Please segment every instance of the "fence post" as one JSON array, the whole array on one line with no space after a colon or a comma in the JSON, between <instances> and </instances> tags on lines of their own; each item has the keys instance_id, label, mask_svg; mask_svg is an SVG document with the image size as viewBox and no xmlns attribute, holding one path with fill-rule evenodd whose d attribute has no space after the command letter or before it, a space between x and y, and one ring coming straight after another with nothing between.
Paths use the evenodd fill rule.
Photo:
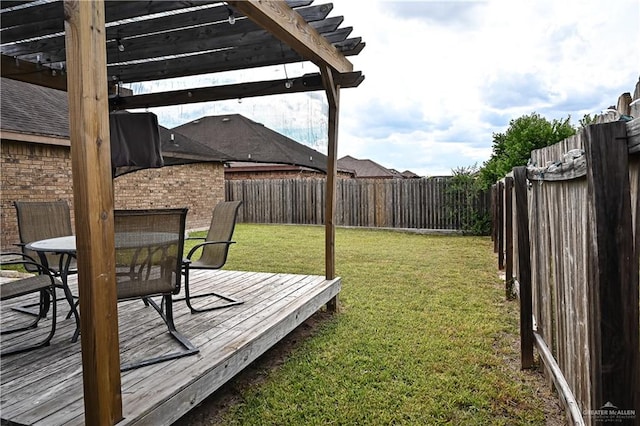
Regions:
<instances>
[{"instance_id":1,"label":"fence post","mask_svg":"<svg viewBox=\"0 0 640 426\"><path fill-rule=\"evenodd\" d=\"M493 249L495 254L498 248L497 245L497 184L493 184L491 187L491 202L490 202L492 222L491 229L491 236L493 243Z\"/></svg>"},{"instance_id":2,"label":"fence post","mask_svg":"<svg viewBox=\"0 0 640 426\"><path fill-rule=\"evenodd\" d=\"M498 250L498 266L499 270L504 270L504 217L505 213L504 202L504 183L500 181L497 185L497 222L498 230L497 228Z\"/></svg>"},{"instance_id":3,"label":"fence post","mask_svg":"<svg viewBox=\"0 0 640 426\"><path fill-rule=\"evenodd\" d=\"M534 345L532 307L531 270L530 251L529 228L526 167L517 167L513 169L517 220L519 276L518 275L520 302L520 322L521 354L521 369L530 368L534 366L534 358L533 349Z\"/></svg>"},{"instance_id":4,"label":"fence post","mask_svg":"<svg viewBox=\"0 0 640 426\"><path fill-rule=\"evenodd\" d=\"M585 150L587 158L588 206L591 218L589 222L591 236L588 269L590 283L589 306L592 324L592 346L591 367L592 375L591 398L592 408L597 409L610 402L621 410L635 410L636 417L640 415L638 396L639 359L638 288L638 257L634 255L629 176L627 135L625 122L614 122L588 126L585 130Z\"/></svg>"},{"instance_id":5,"label":"fence post","mask_svg":"<svg viewBox=\"0 0 640 426\"><path fill-rule=\"evenodd\" d=\"M505 295L507 299L511 299L513 296L513 209L513 194L512 192L514 183L512 177L509 176L505 178L505 234L506 254L505 277Z\"/></svg>"}]
</instances>

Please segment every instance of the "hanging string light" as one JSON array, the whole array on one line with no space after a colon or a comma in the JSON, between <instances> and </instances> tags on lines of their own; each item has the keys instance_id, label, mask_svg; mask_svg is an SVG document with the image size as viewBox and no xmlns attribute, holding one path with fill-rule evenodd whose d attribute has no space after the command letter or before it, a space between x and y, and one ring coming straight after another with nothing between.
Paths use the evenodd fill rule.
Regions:
<instances>
[{"instance_id":1,"label":"hanging string light","mask_svg":"<svg viewBox=\"0 0 640 426\"><path fill-rule=\"evenodd\" d=\"M228 22L230 25L234 25L236 21L236 19L233 11L225 2L225 7L227 8L228 14Z\"/></svg>"}]
</instances>

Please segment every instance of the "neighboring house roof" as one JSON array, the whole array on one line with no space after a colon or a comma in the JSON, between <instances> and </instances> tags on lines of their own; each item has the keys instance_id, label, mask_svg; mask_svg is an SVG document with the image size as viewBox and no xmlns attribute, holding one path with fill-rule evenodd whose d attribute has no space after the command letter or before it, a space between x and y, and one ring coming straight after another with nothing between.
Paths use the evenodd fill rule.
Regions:
<instances>
[{"instance_id":1,"label":"neighboring house roof","mask_svg":"<svg viewBox=\"0 0 640 426\"><path fill-rule=\"evenodd\" d=\"M69 116L66 92L4 78L0 78L0 109L1 113L0 128L18 133L22 133L63 138L69 139Z\"/></svg>"},{"instance_id":2,"label":"neighboring house roof","mask_svg":"<svg viewBox=\"0 0 640 426\"><path fill-rule=\"evenodd\" d=\"M181 164L187 162L193 162L216 161L225 162L230 159L226 154L205 145L186 136L160 125L159 127L163 157L166 153L165 164ZM168 157L173 157L176 159L172 160Z\"/></svg>"},{"instance_id":3,"label":"neighboring house roof","mask_svg":"<svg viewBox=\"0 0 640 426\"><path fill-rule=\"evenodd\" d=\"M420 176L413 172L408 170L406 170L401 173L404 178L420 178Z\"/></svg>"},{"instance_id":4,"label":"neighboring house roof","mask_svg":"<svg viewBox=\"0 0 640 426\"><path fill-rule=\"evenodd\" d=\"M370 160L361 160L347 155L337 160L339 168L344 169L353 170L356 178L402 178L403 176L396 171L388 169Z\"/></svg>"},{"instance_id":5,"label":"neighboring house roof","mask_svg":"<svg viewBox=\"0 0 640 426\"><path fill-rule=\"evenodd\" d=\"M327 156L311 148L270 129L239 114L231 114L219 116L209 116L198 119L174 128L174 130L226 154L231 160L247 162L291 164L299 166L303 166L326 172Z\"/></svg>"},{"instance_id":6,"label":"neighboring house roof","mask_svg":"<svg viewBox=\"0 0 640 426\"><path fill-rule=\"evenodd\" d=\"M47 88L6 78L0 78L0 129L17 133L52 137L69 140L69 118L67 93L59 90ZM228 156L214 149L159 125L162 153L167 165L193 162L214 161L225 162Z\"/></svg>"}]
</instances>

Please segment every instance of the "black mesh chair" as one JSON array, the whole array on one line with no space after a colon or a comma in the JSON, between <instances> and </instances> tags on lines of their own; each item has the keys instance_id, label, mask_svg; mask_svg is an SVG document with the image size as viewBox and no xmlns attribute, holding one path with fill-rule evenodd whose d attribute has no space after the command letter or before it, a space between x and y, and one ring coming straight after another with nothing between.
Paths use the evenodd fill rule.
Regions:
<instances>
[{"instance_id":1,"label":"black mesh chair","mask_svg":"<svg viewBox=\"0 0 640 426\"><path fill-rule=\"evenodd\" d=\"M119 301L141 299L156 310L164 321L172 338L182 346L182 350L151 358L123 364L120 370L125 371L198 353L199 351L189 340L176 329L173 316L173 301L172 296L180 291L182 260L187 209L155 209L153 210L118 210L114 212L117 296ZM163 299L159 305L152 297L159 296Z\"/></svg>"},{"instance_id":2,"label":"black mesh chair","mask_svg":"<svg viewBox=\"0 0 640 426\"><path fill-rule=\"evenodd\" d=\"M19 236L20 240L19 246L22 248L22 252L35 259L38 259L38 254L25 248L25 244L40 240L58 237L73 235L69 206L66 201L59 201L31 202L19 201L15 201L14 205L16 209ZM45 266L56 275L59 274L63 267L62 263L62 257L54 253L47 253L45 257ZM29 265L28 270L34 272L37 270ZM69 270L73 272L77 269L72 266Z\"/></svg>"},{"instance_id":3,"label":"black mesh chair","mask_svg":"<svg viewBox=\"0 0 640 426\"><path fill-rule=\"evenodd\" d=\"M65 200L58 201L14 201L16 212L20 242L18 243L23 253L34 259L39 259L41 264L58 278L63 270L68 274L77 274L77 268L75 258L50 252L46 253L37 253L25 248L26 245L32 242L46 239L73 235L69 205ZM15 310L34 315L37 313L33 308L39 304L33 303L13 308ZM39 273L39 269L27 263L24 268L29 272ZM66 318L71 317L71 310ZM62 262L69 262L68 266Z\"/></svg>"},{"instance_id":4,"label":"black mesh chair","mask_svg":"<svg viewBox=\"0 0 640 426\"><path fill-rule=\"evenodd\" d=\"M35 316L30 315L31 319L26 322L14 317L21 314L15 314L11 320L12 324L1 324L1 335L28 331L37 327L40 320L46 316L47 310L51 311L50 329L44 338L34 340L30 338L20 339L22 343L18 345L6 348L6 339L3 339L2 349L0 353L2 356L24 352L42 347L48 346L56 330L56 305L55 294L56 280L51 272L32 258L22 253L10 253L2 253L0 261L1 266L12 265L19 265L25 268L34 271L33 275L22 277L15 280L0 283L0 300L4 301L33 294L38 294L39 301L35 305L39 306L39 310Z\"/></svg>"},{"instance_id":5,"label":"black mesh chair","mask_svg":"<svg viewBox=\"0 0 640 426\"><path fill-rule=\"evenodd\" d=\"M188 238L206 240L197 244L188 252L184 265L185 285L185 300L192 313L203 312L241 304L244 301L216 292L210 292L192 295L189 286L189 271L195 269L204 269L211 270L220 269L225 264L230 246L235 242L231 240L234 231L238 210L242 202L238 201L219 202L214 209L208 235L204 238ZM192 304L192 299L209 297L214 299L213 303L205 308L195 308ZM202 248L201 256L196 260L192 260L193 255Z\"/></svg>"}]
</instances>

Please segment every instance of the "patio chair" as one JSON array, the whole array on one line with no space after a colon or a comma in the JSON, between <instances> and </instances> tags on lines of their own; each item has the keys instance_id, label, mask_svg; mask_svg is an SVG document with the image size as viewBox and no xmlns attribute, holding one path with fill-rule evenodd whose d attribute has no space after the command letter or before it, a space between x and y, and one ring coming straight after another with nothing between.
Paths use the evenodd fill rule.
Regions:
<instances>
[{"instance_id":1,"label":"patio chair","mask_svg":"<svg viewBox=\"0 0 640 426\"><path fill-rule=\"evenodd\" d=\"M51 238L73 235L69 207L66 201L39 202L14 201L14 205L16 209L20 242L18 245L22 248L22 252L33 258L38 258L38 254L23 247L27 244L36 241ZM46 256L47 265L43 265L55 274L58 274L62 268L60 256L49 252ZM30 267L31 271L36 270Z\"/></svg>"},{"instance_id":2,"label":"patio chair","mask_svg":"<svg viewBox=\"0 0 640 426\"><path fill-rule=\"evenodd\" d=\"M74 258L53 253L39 254L25 248L26 244L40 240L58 237L73 235L69 206L65 200L55 201L32 202L28 201L15 201L14 205L16 210L20 242L17 244L21 249L23 253L34 259L38 259L55 277L59 277L63 269L72 274L77 273L76 263ZM39 304L29 304L13 309L29 314L36 315L35 311L29 309ZM25 265L26 271L36 273L40 270L29 264ZM71 265L62 265L65 258ZM71 311L67 317L71 316Z\"/></svg>"},{"instance_id":3,"label":"patio chair","mask_svg":"<svg viewBox=\"0 0 640 426\"><path fill-rule=\"evenodd\" d=\"M234 231L238 210L242 202L238 201L219 202L213 210L212 219L208 233L205 238L190 237L189 239L206 240L192 248L187 255L183 268L185 277L185 300L192 313L204 312L245 303L233 297L215 292L194 295L190 294L189 281L189 272L194 269L200 269L214 270L222 268L226 261L230 245L234 243L231 239ZM192 304L192 298L215 297L217 301L221 299L225 302L202 308L195 308ZM202 254L198 260L192 261L192 256L202 247Z\"/></svg>"},{"instance_id":4,"label":"patio chair","mask_svg":"<svg viewBox=\"0 0 640 426\"><path fill-rule=\"evenodd\" d=\"M32 275L14 280L4 282L0 284L0 302L39 292L39 310L34 319L23 324L11 327L2 324L0 334L5 335L29 330L37 327L40 320L45 317L47 311L51 309L51 327L43 340L21 339L22 343L6 350L7 340L3 338L3 347L0 354L2 356L24 352L49 345L56 329L56 307L55 294L56 280L51 272L32 258L24 253L2 253L0 262L1 266L10 265L20 265L36 272Z\"/></svg>"},{"instance_id":5,"label":"patio chair","mask_svg":"<svg viewBox=\"0 0 640 426\"><path fill-rule=\"evenodd\" d=\"M195 354L200 350L175 328L173 313L173 295L180 291L182 260L187 209L180 209L128 210L116 210L114 213L117 297L119 301L142 299L157 311L165 323L172 338L182 346L182 350L155 357L123 364L120 370L125 371L174 359ZM154 295L163 297L160 304L153 300Z\"/></svg>"}]
</instances>

